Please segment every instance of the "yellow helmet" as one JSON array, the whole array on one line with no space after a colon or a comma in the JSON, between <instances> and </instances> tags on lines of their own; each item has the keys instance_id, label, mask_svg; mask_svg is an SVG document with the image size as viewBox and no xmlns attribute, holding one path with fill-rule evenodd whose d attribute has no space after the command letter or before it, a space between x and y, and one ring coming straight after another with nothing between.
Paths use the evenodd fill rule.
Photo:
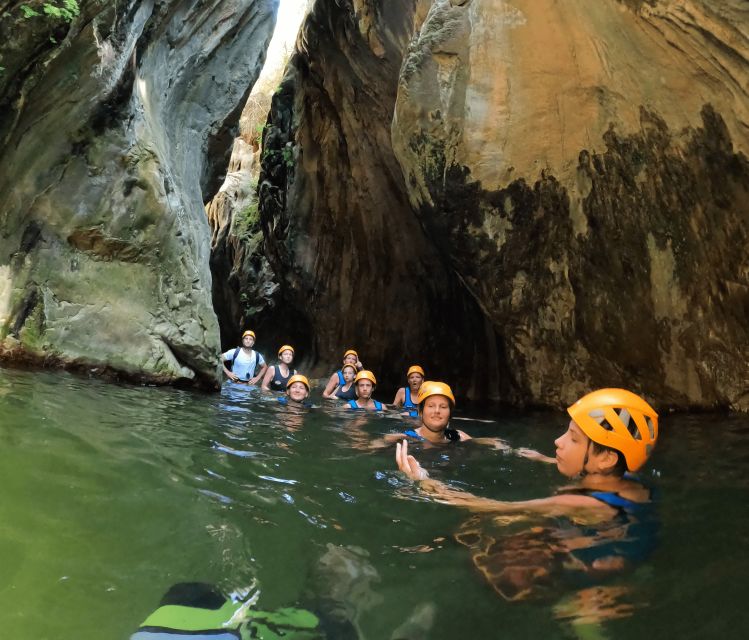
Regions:
<instances>
[{"instance_id":1,"label":"yellow helmet","mask_svg":"<svg viewBox=\"0 0 749 640\"><path fill-rule=\"evenodd\" d=\"M407 378L413 373L417 373L421 375L423 379L424 376L425 378L425 373L423 368L421 366L417 365L413 365L408 369L407 374Z\"/></svg>"},{"instance_id":2,"label":"yellow helmet","mask_svg":"<svg viewBox=\"0 0 749 640\"><path fill-rule=\"evenodd\" d=\"M368 370L362 370L357 373L354 380L354 384L356 384L361 380L369 380L373 385L377 385L377 380L372 372Z\"/></svg>"},{"instance_id":3,"label":"yellow helmet","mask_svg":"<svg viewBox=\"0 0 749 640\"><path fill-rule=\"evenodd\" d=\"M344 363L341 368L341 374L346 368L350 368L353 369L355 374L356 374L357 370L356 371L356 366L350 363Z\"/></svg>"},{"instance_id":4,"label":"yellow helmet","mask_svg":"<svg viewBox=\"0 0 749 640\"><path fill-rule=\"evenodd\" d=\"M283 352L284 351L288 350L292 352L293 355L294 353L294 349L292 346L288 345L284 345L279 348L278 353L279 358Z\"/></svg>"},{"instance_id":5,"label":"yellow helmet","mask_svg":"<svg viewBox=\"0 0 749 640\"><path fill-rule=\"evenodd\" d=\"M451 389L450 386L444 383L435 381L424 381L420 387L416 402L419 404L423 403L428 397L435 395L441 395L447 397L450 402L452 407L454 407L456 403L455 398Z\"/></svg>"},{"instance_id":6,"label":"yellow helmet","mask_svg":"<svg viewBox=\"0 0 749 640\"><path fill-rule=\"evenodd\" d=\"M346 351L345 352L343 356L344 360L348 355L354 355L357 359L358 361L358 354L355 350L351 349L350 349Z\"/></svg>"},{"instance_id":7,"label":"yellow helmet","mask_svg":"<svg viewBox=\"0 0 749 640\"><path fill-rule=\"evenodd\" d=\"M251 330L247 330L242 334L242 338L243 338L248 335L250 335L254 338L256 338L255 332Z\"/></svg>"},{"instance_id":8,"label":"yellow helmet","mask_svg":"<svg viewBox=\"0 0 749 640\"><path fill-rule=\"evenodd\" d=\"M650 405L637 395L624 389L606 388L589 393L570 406L567 410L572 419L592 441L623 453L628 470L637 471L646 461L658 437L658 415Z\"/></svg>"},{"instance_id":9,"label":"yellow helmet","mask_svg":"<svg viewBox=\"0 0 749 640\"><path fill-rule=\"evenodd\" d=\"M291 376L288 381L286 386L287 390L293 383L299 382L303 383L306 387L309 392L310 390L310 385L308 380L306 376L300 374L296 374Z\"/></svg>"}]
</instances>

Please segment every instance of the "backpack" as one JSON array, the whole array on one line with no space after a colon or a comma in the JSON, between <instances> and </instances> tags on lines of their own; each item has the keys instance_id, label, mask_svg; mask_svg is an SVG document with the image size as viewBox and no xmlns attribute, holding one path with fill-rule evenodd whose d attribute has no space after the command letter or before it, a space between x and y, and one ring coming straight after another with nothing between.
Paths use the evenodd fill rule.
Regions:
<instances>
[{"instance_id":1,"label":"backpack","mask_svg":"<svg viewBox=\"0 0 749 640\"><path fill-rule=\"evenodd\" d=\"M229 361L229 365L228 369L233 372L233 365L241 350L241 347L237 347L234 351L230 360ZM258 352L254 352L255 354L255 365L252 374L253 376L256 375L257 370L260 363L260 355Z\"/></svg>"}]
</instances>

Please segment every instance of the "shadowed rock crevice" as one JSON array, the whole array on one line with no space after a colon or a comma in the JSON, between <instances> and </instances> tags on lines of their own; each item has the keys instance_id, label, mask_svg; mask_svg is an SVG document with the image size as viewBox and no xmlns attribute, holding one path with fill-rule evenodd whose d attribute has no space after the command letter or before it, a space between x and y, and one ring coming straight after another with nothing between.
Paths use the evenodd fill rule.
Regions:
<instances>
[{"instance_id":1,"label":"shadowed rock crevice","mask_svg":"<svg viewBox=\"0 0 749 640\"><path fill-rule=\"evenodd\" d=\"M262 249L286 299L285 313L312 338L309 360L315 373L328 374L346 347L357 347L365 364L375 370L385 386L401 380L408 365L420 362L432 376L454 380L462 395L498 398L497 388L511 396L512 383L502 363L503 353L494 328L485 323L483 315L441 254L428 241L408 201L405 184L390 144L390 127L402 54L412 31L417 3L405 3L398 12L374 2L317 3L306 21L282 85L274 97L263 141L262 171L259 190L263 236ZM486 383L486 371L492 375L494 387Z\"/></svg>"}]
</instances>

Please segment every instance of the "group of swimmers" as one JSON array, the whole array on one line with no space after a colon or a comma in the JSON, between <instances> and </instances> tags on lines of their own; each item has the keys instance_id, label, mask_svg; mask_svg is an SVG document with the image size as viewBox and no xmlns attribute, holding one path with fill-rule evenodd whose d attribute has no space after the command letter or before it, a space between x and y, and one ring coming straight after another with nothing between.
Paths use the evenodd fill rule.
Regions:
<instances>
[{"instance_id":1,"label":"group of swimmers","mask_svg":"<svg viewBox=\"0 0 749 640\"><path fill-rule=\"evenodd\" d=\"M232 382L253 385L260 384L263 390L286 392L279 400L284 403L305 404L311 390L309 379L293 368L295 352L291 345L282 345L278 351L278 362L270 367L261 354L254 350L256 335L254 331L248 330L242 334L242 345L221 355L221 363L225 374ZM356 351L350 348L344 354L341 368L331 375L322 393L324 399L343 400L346 407L355 410L384 411L385 405L372 397L378 381L373 372L364 368ZM407 376L408 385L398 390L391 406L396 408L401 407L412 417L417 417L417 395L425 378L425 372L421 366L415 365L408 369Z\"/></svg>"},{"instance_id":2,"label":"group of swimmers","mask_svg":"<svg viewBox=\"0 0 749 640\"><path fill-rule=\"evenodd\" d=\"M543 462L555 464L562 475L579 480L576 485L566 487L546 498L515 502L499 501L476 496L433 479L408 450L408 441L420 441L429 446L471 440L469 435L450 426L456 403L452 390L446 383L425 380L424 370L417 364L407 370L408 385L398 390L392 405L403 408L419 422L417 427L384 437L385 442L396 442L396 461L399 469L409 478L420 483L418 488L443 503L465 507L472 511L524 515L567 516L591 522L610 521L617 517L635 514L650 502L650 491L634 474L646 463L658 437L658 415L647 402L632 392L617 388L602 389L588 393L567 409L570 419L565 432L554 441L556 452L553 458L528 449L513 450L519 455ZM268 368L261 356L252 350L256 334L249 330L243 334L242 349L222 354L224 370L232 380L255 384L262 380L263 389L285 389L289 402L303 403L310 394L309 380L292 369L294 350L288 344L279 348L279 363ZM344 400L351 409L381 411L385 406L372 398L377 382L374 374L363 367L355 350L349 350L344 353L342 368L331 375L323 392L324 398ZM620 569L623 558L612 552L611 556L595 557L590 563L590 572L602 572ZM510 449L501 439L480 438L473 441L490 441L499 448ZM244 363L259 367L259 371L245 367Z\"/></svg>"}]
</instances>

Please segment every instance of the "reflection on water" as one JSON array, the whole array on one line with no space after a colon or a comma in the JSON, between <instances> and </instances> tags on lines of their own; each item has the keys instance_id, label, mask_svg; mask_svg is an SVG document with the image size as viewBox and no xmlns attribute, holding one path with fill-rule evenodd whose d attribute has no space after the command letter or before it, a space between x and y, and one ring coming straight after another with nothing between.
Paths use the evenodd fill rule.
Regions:
<instances>
[{"instance_id":1,"label":"reflection on water","mask_svg":"<svg viewBox=\"0 0 749 640\"><path fill-rule=\"evenodd\" d=\"M659 491L657 545L617 570L590 572L576 551L634 537L626 522L595 529L561 521L470 516L466 511L428 501L395 471L392 449L371 449L372 441L404 427L401 417L351 415L316 398L317 409L283 408L273 395L229 384L216 396L169 389L108 385L63 374L0 371L0 561L5 579L0 583L0 627L7 638L127 638L174 582L205 581L228 592L257 581L261 609L300 605L324 613L330 638L568 637L745 637L749 630L745 604L749 566L749 419L744 416L664 416L662 438L645 478ZM430 473L458 488L496 499L516 500L550 495L562 482L554 469L485 447L466 443L445 448L414 449ZM460 427L475 436L502 436L514 447L534 447L549 454L564 420L555 414L479 416L494 422L462 422Z\"/></svg>"}]
</instances>

